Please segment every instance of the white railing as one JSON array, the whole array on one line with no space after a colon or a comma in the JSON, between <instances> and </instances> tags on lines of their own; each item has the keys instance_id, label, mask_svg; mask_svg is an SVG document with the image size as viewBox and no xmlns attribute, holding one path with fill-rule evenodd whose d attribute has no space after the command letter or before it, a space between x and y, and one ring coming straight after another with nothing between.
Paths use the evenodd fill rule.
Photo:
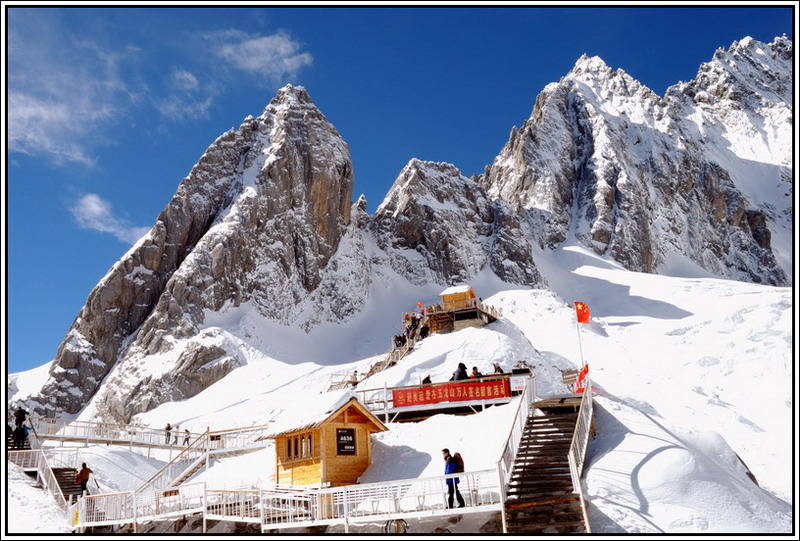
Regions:
<instances>
[{"instance_id":1,"label":"white railing","mask_svg":"<svg viewBox=\"0 0 800 541\"><path fill-rule=\"evenodd\" d=\"M265 432L268 426L268 424L249 427L238 428L209 432L209 448L213 454L214 451L265 447L265 441L259 440Z\"/></svg>"},{"instance_id":2,"label":"white railing","mask_svg":"<svg viewBox=\"0 0 800 541\"><path fill-rule=\"evenodd\" d=\"M497 472L502 494L502 504L506 498L506 488L509 482L513 467L528 418L533 408L533 402L537 399L536 392L535 377L526 379L526 385L520 399L512 425L500 456L497 462ZM501 509L503 533L507 533L507 523L504 504Z\"/></svg>"},{"instance_id":3,"label":"white railing","mask_svg":"<svg viewBox=\"0 0 800 541\"><path fill-rule=\"evenodd\" d=\"M66 509L68 504L66 499L47 459L47 458L42 450L32 450L28 451L8 451L8 461L19 466L24 469L29 470L36 469L38 479L42 484L44 489L52 495L56 502L62 509Z\"/></svg>"},{"instance_id":4,"label":"white railing","mask_svg":"<svg viewBox=\"0 0 800 541\"><path fill-rule=\"evenodd\" d=\"M32 418L39 439L57 439L73 441L83 441L87 444L92 443L136 444L157 447L162 447L175 444L176 438L179 443L185 438L185 433L174 429L168 436L165 430L131 425L127 426L95 422L48 418ZM199 437L201 433L190 433L190 440Z\"/></svg>"},{"instance_id":5,"label":"white railing","mask_svg":"<svg viewBox=\"0 0 800 541\"><path fill-rule=\"evenodd\" d=\"M206 517L210 519L257 523L261 523L261 491L256 489L234 490L225 490L207 489L206 494Z\"/></svg>"},{"instance_id":6,"label":"white railing","mask_svg":"<svg viewBox=\"0 0 800 541\"><path fill-rule=\"evenodd\" d=\"M593 400L591 382L587 373L585 388L581 401L573 437L568 456L571 476L574 490L579 495L587 532L590 533L590 529L583 492L581 480L590 436L593 413Z\"/></svg>"},{"instance_id":7,"label":"white railing","mask_svg":"<svg viewBox=\"0 0 800 541\"><path fill-rule=\"evenodd\" d=\"M78 467L83 461L82 456L79 452L78 448L60 447L48 447L42 449L52 467L62 467L79 469Z\"/></svg>"},{"instance_id":8,"label":"white railing","mask_svg":"<svg viewBox=\"0 0 800 541\"><path fill-rule=\"evenodd\" d=\"M181 482L183 477L189 476L197 470L199 464L204 463L208 460L209 442L209 432L207 431L198 437L185 448L171 461L165 465L135 491L139 493L149 490L155 490L164 489Z\"/></svg>"},{"instance_id":9,"label":"white railing","mask_svg":"<svg viewBox=\"0 0 800 541\"><path fill-rule=\"evenodd\" d=\"M476 511L499 510L502 496L498 478L495 470L483 470L434 477L316 489L303 492L294 491L274 492L268 490L262 491L261 497L263 508L262 530L339 523L367 522L392 518L432 516L435 512L447 510L447 479L459 478L458 488L465 501L465 507L459 509L459 513L467 513Z\"/></svg>"},{"instance_id":10,"label":"white railing","mask_svg":"<svg viewBox=\"0 0 800 541\"><path fill-rule=\"evenodd\" d=\"M529 415L533 409L532 405L536 398L536 393L535 378L532 377L527 379L525 388L521 396L514 419L508 436L503 447L498 463L498 470L501 475L501 480L503 487L507 486Z\"/></svg>"},{"instance_id":11,"label":"white railing","mask_svg":"<svg viewBox=\"0 0 800 541\"><path fill-rule=\"evenodd\" d=\"M459 478L458 488L465 501L465 507L459 509L459 513L499 510L502 500L502 490L495 470L486 470L426 478L328 488L270 488L262 490L208 490L204 482L142 493L125 492L84 497L68 509L68 516L72 527L78 529L94 526L167 519L200 512L205 519L260 523L263 530L340 523L365 522L395 517L430 516L447 508L447 479Z\"/></svg>"},{"instance_id":12,"label":"white railing","mask_svg":"<svg viewBox=\"0 0 800 541\"><path fill-rule=\"evenodd\" d=\"M83 528L106 525L133 523L145 521L169 519L184 515L204 512L207 499L205 483L196 483L173 488L169 488L142 493L126 492L92 495L82 498L68 509L68 515L72 528Z\"/></svg>"}]
</instances>

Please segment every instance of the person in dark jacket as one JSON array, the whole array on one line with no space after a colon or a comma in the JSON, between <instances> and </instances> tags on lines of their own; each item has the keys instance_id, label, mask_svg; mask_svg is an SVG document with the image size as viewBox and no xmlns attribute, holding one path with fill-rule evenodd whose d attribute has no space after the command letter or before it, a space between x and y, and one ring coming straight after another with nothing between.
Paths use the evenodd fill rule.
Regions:
<instances>
[{"instance_id":1,"label":"person in dark jacket","mask_svg":"<svg viewBox=\"0 0 800 541\"><path fill-rule=\"evenodd\" d=\"M25 420L28 415L27 411L18 406L14 413L15 420L16 426L21 426Z\"/></svg>"},{"instance_id":2,"label":"person in dark jacket","mask_svg":"<svg viewBox=\"0 0 800 541\"><path fill-rule=\"evenodd\" d=\"M170 442L170 437L172 428L170 423L168 423L165 428L166 439L165 440L165 444L169 444Z\"/></svg>"},{"instance_id":3,"label":"person in dark jacket","mask_svg":"<svg viewBox=\"0 0 800 541\"><path fill-rule=\"evenodd\" d=\"M466 380L470 378L467 372L467 367L463 363L459 363L457 369L454 374L454 380L458 381L459 380Z\"/></svg>"},{"instance_id":4,"label":"person in dark jacket","mask_svg":"<svg viewBox=\"0 0 800 541\"><path fill-rule=\"evenodd\" d=\"M448 508L453 508L453 504L454 494L458 502L458 507L461 508L465 507L465 501L458 488L458 485L460 481L458 477L455 477L446 479L446 483L448 488ZM459 472L460 468L455 458L451 455L448 448L441 449L446 463L445 468L445 475Z\"/></svg>"},{"instance_id":5,"label":"person in dark jacket","mask_svg":"<svg viewBox=\"0 0 800 541\"><path fill-rule=\"evenodd\" d=\"M20 450L24 449L24 442L26 437L26 433L22 425L18 425L12 432L13 448L15 450Z\"/></svg>"}]
</instances>

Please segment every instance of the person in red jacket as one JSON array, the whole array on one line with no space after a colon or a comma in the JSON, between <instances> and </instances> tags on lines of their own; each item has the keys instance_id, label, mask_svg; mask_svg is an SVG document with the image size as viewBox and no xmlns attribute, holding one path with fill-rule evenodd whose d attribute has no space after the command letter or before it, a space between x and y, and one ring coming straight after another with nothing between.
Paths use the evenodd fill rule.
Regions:
<instances>
[{"instance_id":1,"label":"person in red jacket","mask_svg":"<svg viewBox=\"0 0 800 541\"><path fill-rule=\"evenodd\" d=\"M87 484L90 476L94 471L88 468L86 463L82 463L82 467L80 471L75 476L76 481L80 483L81 494L87 493Z\"/></svg>"}]
</instances>

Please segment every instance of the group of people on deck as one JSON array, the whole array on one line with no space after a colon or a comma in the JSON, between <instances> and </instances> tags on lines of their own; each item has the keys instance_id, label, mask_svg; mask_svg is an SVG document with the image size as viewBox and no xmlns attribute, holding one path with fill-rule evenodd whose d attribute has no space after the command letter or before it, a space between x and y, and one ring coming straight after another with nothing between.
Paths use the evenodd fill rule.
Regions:
<instances>
[{"instance_id":1,"label":"group of people on deck","mask_svg":"<svg viewBox=\"0 0 800 541\"><path fill-rule=\"evenodd\" d=\"M466 365L463 362L458 364L457 368L448 381L458 381L478 378L487 376L480 372L476 366L473 366L471 373L468 373ZM497 362L492 363L493 374L502 374L504 371ZM431 384L432 382L429 374L420 382L423 384Z\"/></svg>"},{"instance_id":2,"label":"group of people on deck","mask_svg":"<svg viewBox=\"0 0 800 541\"><path fill-rule=\"evenodd\" d=\"M12 450L19 450L24 449L25 441L32 428L25 422L28 415L28 412L21 407L17 407L14 413L15 426L12 430L9 424L7 427L7 438L10 434L13 444Z\"/></svg>"},{"instance_id":3,"label":"group of people on deck","mask_svg":"<svg viewBox=\"0 0 800 541\"><path fill-rule=\"evenodd\" d=\"M413 341L418 338L423 339L427 337L430 331L429 327L426 325L420 325L424 316L424 311L410 314L406 312L403 316L403 330L401 334L394 336L394 343L396 347L401 347L405 345L409 339Z\"/></svg>"}]
</instances>

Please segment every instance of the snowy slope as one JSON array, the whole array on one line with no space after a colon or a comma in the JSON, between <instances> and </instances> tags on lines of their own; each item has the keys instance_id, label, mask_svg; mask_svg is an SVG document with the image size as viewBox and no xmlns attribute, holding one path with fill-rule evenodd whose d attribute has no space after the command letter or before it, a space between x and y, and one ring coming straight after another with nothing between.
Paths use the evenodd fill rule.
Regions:
<instances>
[{"instance_id":1,"label":"snowy slope","mask_svg":"<svg viewBox=\"0 0 800 541\"><path fill-rule=\"evenodd\" d=\"M431 336L397 365L360 384L360 389L414 383L429 373L434 381L446 380L459 362L486 370L494 360L508 368L522 358L534 365L540 394L564 393L559 370L577 366L580 358L572 300L586 301L592 311L592 323L581 326L581 345L597 394L597 436L590 445L585 485L593 531L600 533L690 533L789 532L792 524L792 424L791 290L704 277L686 261L672 263L687 278L669 277L630 272L582 247L572 246L539 258L541 269L554 291L505 287L486 274L473 285L486 302L502 309L504 318L484 328ZM277 415L298 415L305 397L319 397L334 370L368 367L371 357L333 366L278 361L252 350L249 362L193 398L163 405L136 418L145 424L159 428L168 422L196 429L260 424ZM439 450L445 446L461 451L472 469L494 467L517 405L513 403L467 417L438 415L417 424L390 424L390 430L373 436L373 463L361 478L365 482L439 475L443 470ZM196 479L231 487L272 482L274 456L269 448L253 455L220 460ZM413 309L418 298L407 283L386 284L386 292L398 292L390 307L405 306L394 314L398 333L401 313ZM357 342L361 328L342 325L335 332ZM113 471L111 455L104 456L101 472ZM114 450L117 464L126 465L125 450ZM287 343L283 347L301 352L307 344ZM755 485L747 475L747 467L759 483Z\"/></svg>"}]
</instances>

